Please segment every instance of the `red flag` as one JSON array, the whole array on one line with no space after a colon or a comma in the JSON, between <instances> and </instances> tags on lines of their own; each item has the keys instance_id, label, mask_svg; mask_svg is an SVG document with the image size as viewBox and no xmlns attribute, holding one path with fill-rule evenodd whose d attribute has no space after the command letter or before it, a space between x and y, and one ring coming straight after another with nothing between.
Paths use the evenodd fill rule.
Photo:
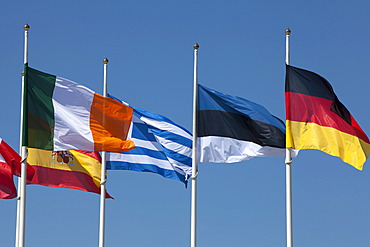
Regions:
<instances>
[{"instance_id":1,"label":"red flag","mask_svg":"<svg viewBox=\"0 0 370 247\"><path fill-rule=\"evenodd\" d=\"M13 179L13 169L5 160L1 154L0 155L0 199L11 199L16 197L17 196L17 192Z\"/></svg>"},{"instance_id":2,"label":"red flag","mask_svg":"<svg viewBox=\"0 0 370 247\"><path fill-rule=\"evenodd\" d=\"M21 156L14 150L4 141L0 137L0 199L11 199L17 197L17 191L14 184L13 175L20 176L21 170ZM35 172L33 167L27 164L27 180L31 180Z\"/></svg>"}]
</instances>

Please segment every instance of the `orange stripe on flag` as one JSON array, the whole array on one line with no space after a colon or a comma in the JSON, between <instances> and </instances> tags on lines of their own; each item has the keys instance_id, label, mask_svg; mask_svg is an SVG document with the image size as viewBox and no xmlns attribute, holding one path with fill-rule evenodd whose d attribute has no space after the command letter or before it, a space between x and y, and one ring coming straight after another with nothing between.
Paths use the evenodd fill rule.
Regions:
<instances>
[{"instance_id":1,"label":"orange stripe on flag","mask_svg":"<svg viewBox=\"0 0 370 247\"><path fill-rule=\"evenodd\" d=\"M134 142L126 140L132 119L133 108L127 106L115 100L95 93L91 107L90 120L90 129L91 129L94 141L94 147L95 151L101 151L124 152L134 148Z\"/></svg>"}]
</instances>

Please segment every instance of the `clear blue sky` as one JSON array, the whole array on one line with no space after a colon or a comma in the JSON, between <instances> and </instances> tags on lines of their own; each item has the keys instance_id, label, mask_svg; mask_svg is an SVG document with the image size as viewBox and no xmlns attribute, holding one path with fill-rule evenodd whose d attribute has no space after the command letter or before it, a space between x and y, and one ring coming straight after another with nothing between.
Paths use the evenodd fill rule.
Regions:
<instances>
[{"instance_id":1,"label":"clear blue sky","mask_svg":"<svg viewBox=\"0 0 370 247\"><path fill-rule=\"evenodd\" d=\"M21 74L23 67L23 25L27 23L31 26L29 34L29 63L31 67L76 81L98 92L102 92L103 58L109 58L108 92L138 107L164 115L191 131L192 121L193 44L199 42L199 82L208 87L260 103L281 119L285 119L284 92L285 70L285 28L291 28L291 64L319 73L331 83L338 97L353 115L366 133L370 135L369 107L370 103L370 21L368 1L190 1L95 1L32 1L27 2L3 1L0 5L0 65L2 90L0 99L1 137L15 149L19 149ZM285 171L284 158L255 158L238 164L205 164L199 166L198 187L198 247L246 246L260 247L285 247ZM293 240L295 246L304 247L366 247L370 246L370 185L369 160L361 172L336 158L315 150L304 150L293 162ZM107 200L106 246L155 247L190 247L190 187L186 190L182 183L153 174L124 171L110 171L108 175L108 190L115 200ZM26 247L98 246L99 208L99 196L91 193L33 185L27 187ZM14 246L15 236L16 200L0 200L0 243L2 247Z\"/></svg>"}]
</instances>

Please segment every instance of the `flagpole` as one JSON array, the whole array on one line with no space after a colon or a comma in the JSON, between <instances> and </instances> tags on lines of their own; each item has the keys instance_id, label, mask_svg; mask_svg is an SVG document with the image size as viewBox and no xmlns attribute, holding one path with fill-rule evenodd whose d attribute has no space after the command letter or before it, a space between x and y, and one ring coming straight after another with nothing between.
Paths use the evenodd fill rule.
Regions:
<instances>
[{"instance_id":1,"label":"flagpole","mask_svg":"<svg viewBox=\"0 0 370 247\"><path fill-rule=\"evenodd\" d=\"M286 235L287 247L292 247L293 245L292 224L292 180L291 167L292 161L291 152L290 148L286 148L286 157L285 161L286 167ZM290 63L290 41L289 39L291 31L290 29L286 29L285 33L286 35L286 64L289 65Z\"/></svg>"},{"instance_id":2,"label":"flagpole","mask_svg":"<svg viewBox=\"0 0 370 247\"><path fill-rule=\"evenodd\" d=\"M26 92L25 85L25 70L22 74L22 90L21 107L20 140L20 146L21 162L22 160L21 167L21 171L20 178L18 178L18 193L17 210L16 243L16 247L24 247L25 237L25 218L26 196L26 189L27 167L27 147L23 146L23 142L24 110L24 96ZM24 27L24 37L25 41L24 46L24 64L28 64L28 31L30 27L27 23Z\"/></svg>"},{"instance_id":3,"label":"flagpole","mask_svg":"<svg viewBox=\"0 0 370 247\"><path fill-rule=\"evenodd\" d=\"M105 243L105 209L106 181L106 152L102 150L102 156L101 177L101 184L100 205L100 217L99 236L99 247L104 247ZM107 98L107 69L109 60L105 57L103 61L104 65L104 69L103 90L103 96Z\"/></svg>"},{"instance_id":4,"label":"flagpole","mask_svg":"<svg viewBox=\"0 0 370 247\"><path fill-rule=\"evenodd\" d=\"M194 51L194 74L193 97L193 137L192 160L192 175L191 180L192 178L191 211L191 247L196 247L196 232L197 210L197 196L196 194L197 190L196 179L198 174L197 161L197 116L198 94L198 50L199 46L197 43L193 45Z\"/></svg>"}]
</instances>

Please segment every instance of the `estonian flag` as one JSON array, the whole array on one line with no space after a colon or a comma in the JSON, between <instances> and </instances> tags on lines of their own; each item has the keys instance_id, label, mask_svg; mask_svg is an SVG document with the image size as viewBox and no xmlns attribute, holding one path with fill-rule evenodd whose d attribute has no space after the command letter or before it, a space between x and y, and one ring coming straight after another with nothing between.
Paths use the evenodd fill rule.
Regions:
<instances>
[{"instance_id":1,"label":"estonian flag","mask_svg":"<svg viewBox=\"0 0 370 247\"><path fill-rule=\"evenodd\" d=\"M224 94L200 85L198 85L197 135L198 147L198 158L200 163L214 162L215 163L229 163L238 162L249 159L253 157L284 157L286 153L285 148L285 126L283 121L272 115L262 106L242 98ZM296 156L295 151L292 156Z\"/></svg>"}]
</instances>

